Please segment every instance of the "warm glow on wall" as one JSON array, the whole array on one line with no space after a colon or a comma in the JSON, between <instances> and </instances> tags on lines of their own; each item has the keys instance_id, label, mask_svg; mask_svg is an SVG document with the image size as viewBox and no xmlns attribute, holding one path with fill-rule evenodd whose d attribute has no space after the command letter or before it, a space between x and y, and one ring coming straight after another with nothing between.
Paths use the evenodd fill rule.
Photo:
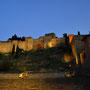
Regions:
<instances>
[{"instance_id":1,"label":"warm glow on wall","mask_svg":"<svg viewBox=\"0 0 90 90\"><path fill-rule=\"evenodd\" d=\"M52 47L52 43L50 41L48 45L50 47Z\"/></svg>"},{"instance_id":2,"label":"warm glow on wall","mask_svg":"<svg viewBox=\"0 0 90 90\"><path fill-rule=\"evenodd\" d=\"M78 59L76 55L76 64L78 64Z\"/></svg>"},{"instance_id":3,"label":"warm glow on wall","mask_svg":"<svg viewBox=\"0 0 90 90\"><path fill-rule=\"evenodd\" d=\"M67 63L71 61L72 57L73 56L71 56L67 53L65 53L64 56L64 61Z\"/></svg>"},{"instance_id":4,"label":"warm glow on wall","mask_svg":"<svg viewBox=\"0 0 90 90\"><path fill-rule=\"evenodd\" d=\"M69 43L71 43L74 36L75 35L71 34L69 36Z\"/></svg>"}]
</instances>

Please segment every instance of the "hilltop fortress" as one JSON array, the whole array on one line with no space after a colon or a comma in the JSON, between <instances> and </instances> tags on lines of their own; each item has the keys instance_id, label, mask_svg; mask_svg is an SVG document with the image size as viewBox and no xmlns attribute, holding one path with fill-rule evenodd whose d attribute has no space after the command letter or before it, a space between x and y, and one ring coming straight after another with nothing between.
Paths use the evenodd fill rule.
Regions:
<instances>
[{"instance_id":1,"label":"hilltop fortress","mask_svg":"<svg viewBox=\"0 0 90 90\"><path fill-rule=\"evenodd\" d=\"M16 50L17 46L21 49L23 49L25 51L35 50L39 48L47 48L54 47L60 45L65 44L65 38L64 37L60 38L57 38L54 33L48 33L50 34L45 34L45 36L43 36L37 39L33 39L32 37L25 37L25 40L21 41L23 40L13 40L9 39L8 41L0 41L0 53L7 53L12 52L14 46L15 50L16 53Z\"/></svg>"},{"instance_id":2,"label":"hilltop fortress","mask_svg":"<svg viewBox=\"0 0 90 90\"><path fill-rule=\"evenodd\" d=\"M0 44L0 53L5 53L16 52L17 48L21 49L25 51L35 50L41 48L49 48L59 46L61 45L62 46L66 44L66 40L68 42L69 40L69 45L71 45L73 55L74 55L76 61L77 67L82 67L83 72L87 73L89 72L90 74L90 34L84 35L77 34L79 35L68 34L70 35L68 37L66 33L62 35L65 35L61 38L57 38L54 33L50 33L48 34L44 34L46 35L38 38L39 39L34 39L31 37L27 37L19 38L16 36L12 36L12 38L9 38L8 41L1 41Z\"/></svg>"}]
</instances>

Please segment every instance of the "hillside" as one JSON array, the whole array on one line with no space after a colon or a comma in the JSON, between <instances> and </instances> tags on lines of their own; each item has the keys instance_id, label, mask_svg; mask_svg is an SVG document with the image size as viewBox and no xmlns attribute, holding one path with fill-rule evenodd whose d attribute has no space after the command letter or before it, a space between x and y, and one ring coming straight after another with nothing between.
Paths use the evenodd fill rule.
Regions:
<instances>
[{"instance_id":1,"label":"hillside","mask_svg":"<svg viewBox=\"0 0 90 90\"><path fill-rule=\"evenodd\" d=\"M18 52L11 54L13 53L4 54L0 54L0 71L3 72L19 72L27 70L35 72L58 72L60 71L73 69L75 64L74 58L72 54L72 51L69 45L68 49L65 45L56 47L44 49L39 49L32 51L34 50L27 52L19 50L18 51ZM71 67L72 65L72 69Z\"/></svg>"}]
</instances>

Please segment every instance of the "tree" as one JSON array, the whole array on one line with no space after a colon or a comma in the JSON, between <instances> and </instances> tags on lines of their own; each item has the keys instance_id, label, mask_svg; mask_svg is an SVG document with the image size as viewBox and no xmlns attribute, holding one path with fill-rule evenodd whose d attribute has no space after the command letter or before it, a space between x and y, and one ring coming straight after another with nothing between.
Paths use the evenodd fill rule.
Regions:
<instances>
[{"instance_id":1,"label":"tree","mask_svg":"<svg viewBox=\"0 0 90 90\"><path fill-rule=\"evenodd\" d=\"M25 41L25 37L22 37L21 40L24 41Z\"/></svg>"},{"instance_id":2,"label":"tree","mask_svg":"<svg viewBox=\"0 0 90 90\"><path fill-rule=\"evenodd\" d=\"M80 35L80 31L78 31L78 35Z\"/></svg>"},{"instance_id":3,"label":"tree","mask_svg":"<svg viewBox=\"0 0 90 90\"><path fill-rule=\"evenodd\" d=\"M14 54L15 50L15 45L14 43L12 50L12 54Z\"/></svg>"},{"instance_id":4,"label":"tree","mask_svg":"<svg viewBox=\"0 0 90 90\"><path fill-rule=\"evenodd\" d=\"M21 55L24 50L19 48L17 44L16 52L15 57L16 58L17 58Z\"/></svg>"},{"instance_id":5,"label":"tree","mask_svg":"<svg viewBox=\"0 0 90 90\"><path fill-rule=\"evenodd\" d=\"M16 34L13 36L12 35L12 40L17 40L17 38L18 38Z\"/></svg>"},{"instance_id":6,"label":"tree","mask_svg":"<svg viewBox=\"0 0 90 90\"><path fill-rule=\"evenodd\" d=\"M17 40L20 41L18 40L25 41L25 37L18 37L15 33L13 37L12 35L12 38L7 39L10 40Z\"/></svg>"},{"instance_id":7,"label":"tree","mask_svg":"<svg viewBox=\"0 0 90 90\"><path fill-rule=\"evenodd\" d=\"M17 44L16 53L15 58L17 58L19 56L20 50Z\"/></svg>"},{"instance_id":8,"label":"tree","mask_svg":"<svg viewBox=\"0 0 90 90\"><path fill-rule=\"evenodd\" d=\"M63 36L65 39L65 44L67 48L69 44L69 39L66 32L65 34L64 32Z\"/></svg>"}]
</instances>

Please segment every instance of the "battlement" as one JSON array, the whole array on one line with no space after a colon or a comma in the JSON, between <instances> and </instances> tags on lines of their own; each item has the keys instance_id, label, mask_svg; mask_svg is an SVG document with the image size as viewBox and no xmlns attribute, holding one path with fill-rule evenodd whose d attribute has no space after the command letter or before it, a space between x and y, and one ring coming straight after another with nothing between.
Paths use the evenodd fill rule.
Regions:
<instances>
[{"instance_id":1,"label":"battlement","mask_svg":"<svg viewBox=\"0 0 90 90\"><path fill-rule=\"evenodd\" d=\"M49 33L44 35L46 36L44 37L50 37L55 38L55 36L56 38L55 33Z\"/></svg>"}]
</instances>

